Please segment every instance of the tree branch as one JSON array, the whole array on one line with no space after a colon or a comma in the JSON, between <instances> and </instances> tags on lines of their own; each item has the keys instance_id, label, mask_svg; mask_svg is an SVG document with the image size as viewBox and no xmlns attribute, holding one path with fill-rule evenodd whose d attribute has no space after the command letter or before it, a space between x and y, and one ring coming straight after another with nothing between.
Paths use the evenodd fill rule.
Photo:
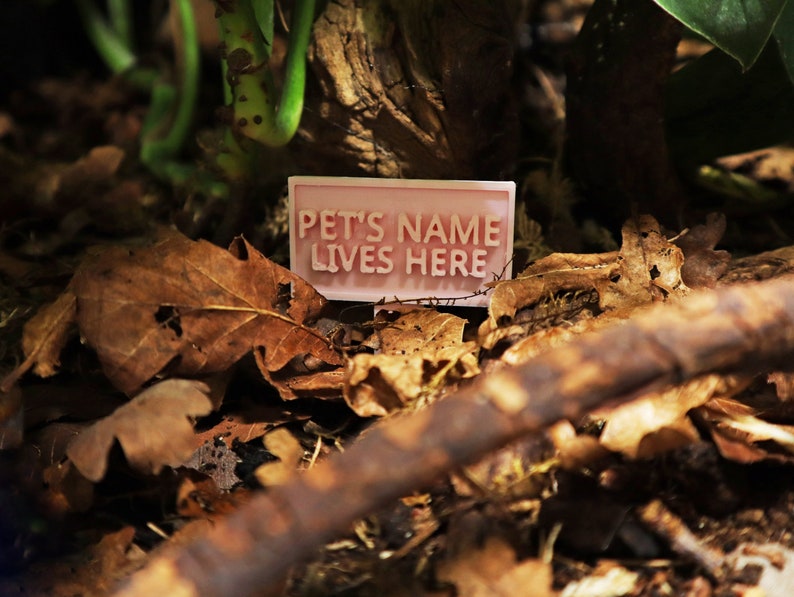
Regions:
<instances>
[{"instance_id":1,"label":"tree branch","mask_svg":"<svg viewBox=\"0 0 794 597\"><path fill-rule=\"evenodd\" d=\"M694 296L674 306L662 305L542 355L523 366L492 373L466 389L419 412L385 421L345 452L332 457L314 469L295 477L289 484L262 494L216 525L208 536L154 560L130 579L116 595L123 596L168 594L217 596L248 593L279 584L292 565L311 556L319 546L344 532L353 521L387 502L429 484L447 471L469 462L525 434L536 432L560 418L575 418L607 400L624 402L644 392L710 372L771 370L794 352L794 276L788 275L772 281L731 287Z\"/></svg>"}]
</instances>

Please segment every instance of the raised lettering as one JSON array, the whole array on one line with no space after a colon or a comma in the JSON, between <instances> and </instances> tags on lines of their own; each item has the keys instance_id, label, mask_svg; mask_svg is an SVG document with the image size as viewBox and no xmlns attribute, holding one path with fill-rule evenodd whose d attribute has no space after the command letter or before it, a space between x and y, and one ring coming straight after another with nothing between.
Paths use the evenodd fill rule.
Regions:
<instances>
[{"instance_id":1,"label":"raised lettering","mask_svg":"<svg viewBox=\"0 0 794 597\"><path fill-rule=\"evenodd\" d=\"M443 267L446 263L446 256L447 250L441 248L431 249L431 275L434 277L438 277L446 275L446 269Z\"/></svg>"},{"instance_id":2,"label":"raised lettering","mask_svg":"<svg viewBox=\"0 0 794 597\"><path fill-rule=\"evenodd\" d=\"M335 217L334 218L336 210L329 210L328 209L320 211L320 236L322 240L334 240L338 237L334 229L336 224Z\"/></svg>"},{"instance_id":3,"label":"raised lettering","mask_svg":"<svg viewBox=\"0 0 794 597\"><path fill-rule=\"evenodd\" d=\"M311 246L311 253L312 271L328 271L328 265L324 263L320 260L318 243L314 242Z\"/></svg>"},{"instance_id":4,"label":"raised lettering","mask_svg":"<svg viewBox=\"0 0 794 597\"><path fill-rule=\"evenodd\" d=\"M317 221L317 211L312 209L299 210L298 220L299 230L299 238L305 238L307 230L315 225Z\"/></svg>"},{"instance_id":5,"label":"raised lettering","mask_svg":"<svg viewBox=\"0 0 794 597\"><path fill-rule=\"evenodd\" d=\"M361 224L364 220L364 211L362 210L357 211L345 210L339 210L338 215L344 219L344 240L350 240L353 235L353 229L352 222L355 218Z\"/></svg>"},{"instance_id":6,"label":"raised lettering","mask_svg":"<svg viewBox=\"0 0 794 597\"><path fill-rule=\"evenodd\" d=\"M382 241L385 235L384 227L379 223L383 216L383 212L371 212L367 217L367 223L374 232L366 236L366 240L369 242L378 242Z\"/></svg>"},{"instance_id":7,"label":"raised lettering","mask_svg":"<svg viewBox=\"0 0 794 597\"><path fill-rule=\"evenodd\" d=\"M434 214L431 219L424 236L423 242L426 244L434 237L438 238L443 244L447 244L448 242L447 236L441 221L441 218L439 214Z\"/></svg>"},{"instance_id":8,"label":"raised lettering","mask_svg":"<svg viewBox=\"0 0 794 597\"><path fill-rule=\"evenodd\" d=\"M485 278L487 274L485 270L486 263L485 258L487 255L487 251L483 249L474 249L471 254L471 262L470 275L479 278Z\"/></svg>"},{"instance_id":9,"label":"raised lettering","mask_svg":"<svg viewBox=\"0 0 794 597\"><path fill-rule=\"evenodd\" d=\"M450 275L452 276L456 275L456 269L463 277L468 276L468 272L466 268L467 256L466 251L459 249L452 249L450 252Z\"/></svg>"},{"instance_id":10,"label":"raised lettering","mask_svg":"<svg viewBox=\"0 0 794 597\"><path fill-rule=\"evenodd\" d=\"M374 253L375 247L371 245L361 246L360 253L360 271L363 273L375 273L375 268L372 264L375 256Z\"/></svg>"},{"instance_id":11,"label":"raised lettering","mask_svg":"<svg viewBox=\"0 0 794 597\"><path fill-rule=\"evenodd\" d=\"M487 246L494 247L499 246L500 242L498 237L500 233L498 223L502 221L500 216L490 214L485 216L484 229L484 245Z\"/></svg>"},{"instance_id":12,"label":"raised lettering","mask_svg":"<svg viewBox=\"0 0 794 597\"><path fill-rule=\"evenodd\" d=\"M387 274L392 272L394 268L394 264L390 256L394 248L390 246L383 246L378 248L378 258L384 265L377 267L375 271L379 274Z\"/></svg>"},{"instance_id":13,"label":"raised lettering","mask_svg":"<svg viewBox=\"0 0 794 597\"><path fill-rule=\"evenodd\" d=\"M412 248L407 248L405 255L406 274L411 275L414 265L419 265L421 275L427 275L427 252L426 248L422 248L420 253L418 256L414 256Z\"/></svg>"},{"instance_id":14,"label":"raised lettering","mask_svg":"<svg viewBox=\"0 0 794 597\"><path fill-rule=\"evenodd\" d=\"M468 244L479 245L479 216L476 215L471 217L465 232L463 230L459 214L452 214L451 221L450 244ZM473 236L473 242L469 242Z\"/></svg>"},{"instance_id":15,"label":"raised lettering","mask_svg":"<svg viewBox=\"0 0 794 597\"><path fill-rule=\"evenodd\" d=\"M339 250L339 244L330 244L327 246L328 250L329 261L327 271L334 273L338 272L340 268L336 260L337 251Z\"/></svg>"},{"instance_id":16,"label":"raised lettering","mask_svg":"<svg viewBox=\"0 0 794 597\"><path fill-rule=\"evenodd\" d=\"M400 213L398 216L398 237L397 239L399 243L405 242L405 232L407 231L412 241L419 243L421 241L421 227L422 215L418 213L415 217L414 226L412 229L410 220L408 219L408 215L404 213Z\"/></svg>"},{"instance_id":17,"label":"raised lettering","mask_svg":"<svg viewBox=\"0 0 794 597\"><path fill-rule=\"evenodd\" d=\"M352 271L354 262L359 249L358 245L353 246L350 254L347 254L345 245L338 245L330 245L331 246L335 246L341 262L342 268L347 272Z\"/></svg>"}]
</instances>

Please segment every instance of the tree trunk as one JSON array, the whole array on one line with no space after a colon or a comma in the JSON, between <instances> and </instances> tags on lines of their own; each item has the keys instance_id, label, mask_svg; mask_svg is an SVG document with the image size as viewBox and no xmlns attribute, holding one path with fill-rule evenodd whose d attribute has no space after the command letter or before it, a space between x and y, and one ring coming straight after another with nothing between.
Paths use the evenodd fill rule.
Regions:
<instances>
[{"instance_id":1,"label":"tree trunk","mask_svg":"<svg viewBox=\"0 0 794 597\"><path fill-rule=\"evenodd\" d=\"M317 80L309 87L301 130L294 144L296 159L306 173L420 178L503 179L511 175L518 139L517 113L510 86L513 59L514 21L517 6L515 0L462 0L454 3L443 0L340 0L328 3L314 26L314 42L309 58Z\"/></svg>"}]
</instances>

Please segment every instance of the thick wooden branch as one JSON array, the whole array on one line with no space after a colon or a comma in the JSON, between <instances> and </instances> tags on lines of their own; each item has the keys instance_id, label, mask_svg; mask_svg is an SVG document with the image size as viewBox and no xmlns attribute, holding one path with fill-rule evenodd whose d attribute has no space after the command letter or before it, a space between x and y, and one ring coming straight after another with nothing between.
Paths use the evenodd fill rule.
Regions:
<instances>
[{"instance_id":1,"label":"thick wooden branch","mask_svg":"<svg viewBox=\"0 0 794 597\"><path fill-rule=\"evenodd\" d=\"M572 343L544 354L519 368L506 369L483 378L480 382L419 412L385 421L344 453L293 479L291 483L259 496L216 525L207 537L155 560L128 581L116 595L241 595L278 585L293 564L311 556L319 546L346 531L351 523L387 502L435 481L439 476L525 434L535 432L561 418L575 418L607 400L626 401L640 393L710 372L770 370L794 354L794 275L693 296L676 306L660 306L596 333L583 335Z\"/></svg>"}]
</instances>

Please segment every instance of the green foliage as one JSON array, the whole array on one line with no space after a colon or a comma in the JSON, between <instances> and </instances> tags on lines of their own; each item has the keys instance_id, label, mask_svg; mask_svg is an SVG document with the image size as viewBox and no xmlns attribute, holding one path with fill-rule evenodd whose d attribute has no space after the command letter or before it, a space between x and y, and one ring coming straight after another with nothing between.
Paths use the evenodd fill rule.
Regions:
<instances>
[{"instance_id":1,"label":"green foliage","mask_svg":"<svg viewBox=\"0 0 794 597\"><path fill-rule=\"evenodd\" d=\"M778 46L783 63L785 66L790 80L794 82L794 2L788 1L782 11L774 30L774 36Z\"/></svg>"},{"instance_id":2,"label":"green foliage","mask_svg":"<svg viewBox=\"0 0 794 597\"><path fill-rule=\"evenodd\" d=\"M749 68L757 59L773 32L777 35L776 25L786 5L788 0L654 0L657 4L685 25L710 41L716 46L739 61L744 69Z\"/></svg>"},{"instance_id":3,"label":"green foliage","mask_svg":"<svg viewBox=\"0 0 794 597\"><path fill-rule=\"evenodd\" d=\"M280 98L276 91L269 63L274 35L274 0L227 0L216 3L224 48L225 95L232 108L231 128L227 132L217 164L229 179L244 179L249 175L251 166L251 140L269 146L282 146L292 139L302 115L307 53L316 0L297 0L294 5L285 76ZM155 175L180 185L196 174L193 166L179 162L178 158L190 131L197 101L200 70L200 60L196 25L190 0L173 0L178 16L180 31L175 52L180 70L177 77L165 77L164 72L140 67L134 47L132 8L134 0L105 0L105 11L100 10L96 0L75 0L87 34L110 70L151 93L150 105L141 135L141 160ZM210 193L223 192L224 186L205 181L199 181Z\"/></svg>"},{"instance_id":4,"label":"green foliage","mask_svg":"<svg viewBox=\"0 0 794 597\"><path fill-rule=\"evenodd\" d=\"M284 83L279 99L268 64L273 42L273 0L237 0L233 2L217 2L218 16L224 48L226 79L232 91L233 127L237 134L269 146L281 146L289 141L297 129L302 111L305 82L306 58L314 12L315 0L299 0L294 4Z\"/></svg>"},{"instance_id":5,"label":"green foliage","mask_svg":"<svg viewBox=\"0 0 794 597\"><path fill-rule=\"evenodd\" d=\"M751 69L743 73L735 60L719 50L713 50L672 75L667 84L667 104L665 116L669 142L675 161L688 170L723 156L771 146L794 138L794 87L789 80L780 55L771 43Z\"/></svg>"},{"instance_id":6,"label":"green foliage","mask_svg":"<svg viewBox=\"0 0 794 597\"><path fill-rule=\"evenodd\" d=\"M689 171L720 156L757 149L794 139L794 0L653 0L660 6L688 27L708 39L718 48L676 72L669 81L666 118L670 145L677 163Z\"/></svg>"},{"instance_id":7,"label":"green foliage","mask_svg":"<svg viewBox=\"0 0 794 597\"><path fill-rule=\"evenodd\" d=\"M107 0L107 18L92 0L75 0L85 28L100 56L112 72L125 78L132 84L150 92L150 107L143 125L140 154L141 161L156 175L173 183L183 183L192 173L193 167L176 160L190 132L197 99L200 73L198 39L195 20L190 0L175 0L181 33L181 42L175 50L181 67L178 85L162 73L152 69L140 67L134 47L132 0Z\"/></svg>"}]
</instances>

